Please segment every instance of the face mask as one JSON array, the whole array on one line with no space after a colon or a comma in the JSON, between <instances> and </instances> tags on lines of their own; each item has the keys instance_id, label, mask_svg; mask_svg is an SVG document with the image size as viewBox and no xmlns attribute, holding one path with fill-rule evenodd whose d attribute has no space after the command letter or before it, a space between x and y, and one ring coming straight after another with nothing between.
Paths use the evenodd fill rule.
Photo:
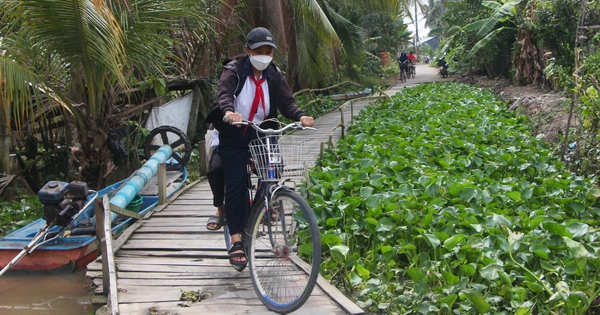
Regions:
<instances>
[{"instance_id":1,"label":"face mask","mask_svg":"<svg viewBox=\"0 0 600 315\"><path fill-rule=\"evenodd\" d=\"M261 71L267 68L268 66L271 62L273 58L270 56L264 55L260 55L254 56L250 55L250 61L251 63L257 70Z\"/></svg>"}]
</instances>

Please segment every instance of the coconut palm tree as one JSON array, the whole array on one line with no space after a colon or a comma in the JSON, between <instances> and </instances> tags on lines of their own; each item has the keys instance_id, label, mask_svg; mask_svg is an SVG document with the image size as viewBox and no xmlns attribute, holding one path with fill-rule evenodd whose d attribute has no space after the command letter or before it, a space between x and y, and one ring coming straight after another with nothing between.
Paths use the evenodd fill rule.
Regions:
<instances>
[{"instance_id":1,"label":"coconut palm tree","mask_svg":"<svg viewBox=\"0 0 600 315\"><path fill-rule=\"evenodd\" d=\"M364 51L363 44L365 33L357 24L356 16L368 12L381 12L398 18L399 3L407 0L384 0L378 1L356 0L347 1L335 0L278 0L274 2L269 0L252 0L245 2L244 21L253 26L263 26L269 28L279 40L278 54L285 58L285 68L288 81L295 91L307 87L323 85L325 78L334 77L342 61L342 55L351 56L343 60L350 61L357 59L350 57L359 55Z\"/></svg>"},{"instance_id":2,"label":"coconut palm tree","mask_svg":"<svg viewBox=\"0 0 600 315\"><path fill-rule=\"evenodd\" d=\"M0 58L0 117L5 126L13 125L18 135L26 126L45 129L50 125L36 125L37 122L51 121L56 124L64 124L72 153L68 157L73 157L83 174L70 173L71 176L88 175L99 169L98 183L109 172L112 164L107 140L109 132L124 122L115 110L116 104L129 102L128 91L143 81L164 76L177 66L178 60L172 50L172 44L180 39L172 33L180 29L183 22L192 23L199 36L207 31L212 18L204 14L197 1L183 0L132 0L126 1L96 0L3 0L0 4L0 33L3 37ZM63 119L46 117L50 110L61 111ZM5 146L1 155L7 155Z\"/></svg>"}]
</instances>

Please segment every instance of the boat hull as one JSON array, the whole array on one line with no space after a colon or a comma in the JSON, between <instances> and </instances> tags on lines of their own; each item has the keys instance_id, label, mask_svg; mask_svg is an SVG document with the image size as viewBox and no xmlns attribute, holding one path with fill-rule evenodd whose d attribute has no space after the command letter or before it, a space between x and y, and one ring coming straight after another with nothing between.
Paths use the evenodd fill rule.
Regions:
<instances>
[{"instance_id":1,"label":"boat hull","mask_svg":"<svg viewBox=\"0 0 600 315\"><path fill-rule=\"evenodd\" d=\"M73 224L73 228L66 231L74 233L45 242L41 240L39 247L19 260L10 270L19 271L72 271L80 269L96 259L98 255L96 236L92 234L77 235L78 222L92 218L95 211L95 206L93 202ZM39 219L24 227L15 231L0 239L0 268L7 266L34 238L38 232L46 226L45 219ZM123 218L115 220L111 230L114 238L119 235L136 221L132 218ZM144 214L157 206L159 197L155 195L142 195L142 202L139 213ZM180 179L168 193L168 197L181 188L187 179L187 171L182 167ZM107 187L98 192L98 197L114 193L117 188L121 187L122 181ZM58 233L62 227L54 226L48 231ZM96 230L88 228L87 232Z\"/></svg>"},{"instance_id":2,"label":"boat hull","mask_svg":"<svg viewBox=\"0 0 600 315\"><path fill-rule=\"evenodd\" d=\"M25 256L15 265L10 269L15 271L19 270L42 271L75 271L85 266L98 257L96 246L85 245L81 247L65 250L36 250ZM19 254L21 250L0 250L0 266L5 266L15 257Z\"/></svg>"}]
</instances>

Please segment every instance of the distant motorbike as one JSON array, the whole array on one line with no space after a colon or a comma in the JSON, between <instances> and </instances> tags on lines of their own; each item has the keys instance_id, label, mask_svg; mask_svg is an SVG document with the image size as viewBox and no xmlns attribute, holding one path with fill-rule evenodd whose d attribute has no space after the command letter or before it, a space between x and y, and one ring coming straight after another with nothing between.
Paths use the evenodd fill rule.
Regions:
<instances>
[{"instance_id":1,"label":"distant motorbike","mask_svg":"<svg viewBox=\"0 0 600 315\"><path fill-rule=\"evenodd\" d=\"M440 73L443 78L449 77L448 76L448 64L445 60L445 57L442 57L438 59L437 63L437 67L440 68Z\"/></svg>"},{"instance_id":2,"label":"distant motorbike","mask_svg":"<svg viewBox=\"0 0 600 315\"><path fill-rule=\"evenodd\" d=\"M424 62L427 64L429 64L430 59L429 58L427 55L424 57Z\"/></svg>"}]
</instances>

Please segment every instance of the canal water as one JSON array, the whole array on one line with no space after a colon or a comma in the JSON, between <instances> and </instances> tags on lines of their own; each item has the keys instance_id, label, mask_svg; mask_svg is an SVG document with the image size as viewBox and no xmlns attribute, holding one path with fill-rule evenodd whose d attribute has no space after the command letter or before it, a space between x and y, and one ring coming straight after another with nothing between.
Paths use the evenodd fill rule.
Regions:
<instances>
[{"instance_id":1,"label":"canal water","mask_svg":"<svg viewBox=\"0 0 600 315\"><path fill-rule=\"evenodd\" d=\"M8 272L0 277L0 314L5 315L53 315L57 314L82 315L94 314L98 307L92 306L90 294L93 290L92 281L85 277L85 269L75 273L47 274L29 274Z\"/></svg>"},{"instance_id":2,"label":"canal water","mask_svg":"<svg viewBox=\"0 0 600 315\"><path fill-rule=\"evenodd\" d=\"M85 278L85 268L75 273L38 274L14 273L8 272L0 277L0 315L85 315L94 314L98 307L91 304L91 295L93 291L92 280Z\"/></svg>"}]
</instances>

